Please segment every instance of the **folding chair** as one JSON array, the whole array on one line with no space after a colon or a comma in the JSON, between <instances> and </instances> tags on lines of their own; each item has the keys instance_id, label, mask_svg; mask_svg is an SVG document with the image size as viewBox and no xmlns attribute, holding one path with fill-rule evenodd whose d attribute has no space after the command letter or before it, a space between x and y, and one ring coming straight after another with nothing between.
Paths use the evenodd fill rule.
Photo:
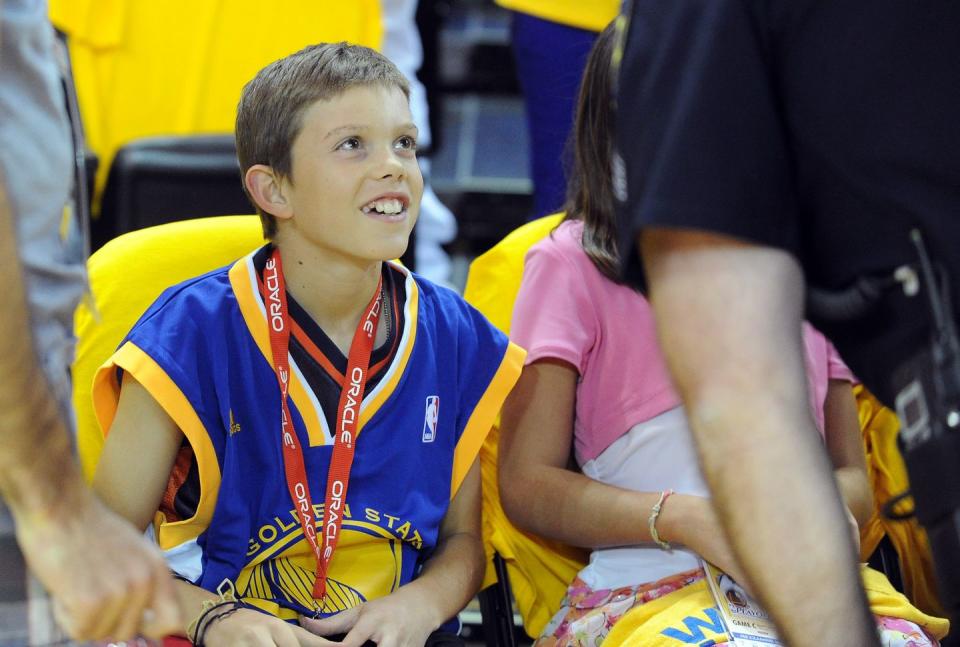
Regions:
<instances>
[{"instance_id":1,"label":"folding chair","mask_svg":"<svg viewBox=\"0 0 960 647\"><path fill-rule=\"evenodd\" d=\"M117 235L159 224L201 217L253 213L254 209L243 192L233 135L206 135L144 138L132 141L120 148L112 162L101 205L100 218L95 221L95 247L100 246Z\"/></svg>"}]
</instances>

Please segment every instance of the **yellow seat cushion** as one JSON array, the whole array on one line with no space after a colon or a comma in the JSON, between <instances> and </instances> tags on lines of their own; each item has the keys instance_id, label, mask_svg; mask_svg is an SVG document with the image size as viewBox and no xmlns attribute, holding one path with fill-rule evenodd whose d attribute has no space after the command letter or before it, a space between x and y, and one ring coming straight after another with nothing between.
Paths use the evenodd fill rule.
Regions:
<instances>
[{"instance_id":1,"label":"yellow seat cushion","mask_svg":"<svg viewBox=\"0 0 960 647\"><path fill-rule=\"evenodd\" d=\"M257 216L225 216L177 222L135 231L112 240L90 257L87 264L90 283L90 294L76 309L74 321L77 345L75 362L72 367L73 383L73 399L77 420L77 445L84 474L88 479L92 478L103 443L103 436L94 413L91 391L95 372L111 355L140 316L167 287L228 264L264 243L260 221Z\"/></svg>"},{"instance_id":2,"label":"yellow seat cushion","mask_svg":"<svg viewBox=\"0 0 960 647\"><path fill-rule=\"evenodd\" d=\"M480 453L483 488L483 524L484 542L488 555L488 571L483 585L488 586L497 580L489 561L495 550L506 562L512 591L526 631L530 636L537 636L558 608L568 585L585 563L587 555L584 551L528 534L518 529L507 519L500 502L497 483L497 451L499 436L499 421L486 438ZM549 234L562 220L562 214L556 214L527 223L514 231L488 251L474 260L470 266L464 297L502 331L509 334L513 306L521 283L524 259L529 248Z\"/></svg>"}]
</instances>

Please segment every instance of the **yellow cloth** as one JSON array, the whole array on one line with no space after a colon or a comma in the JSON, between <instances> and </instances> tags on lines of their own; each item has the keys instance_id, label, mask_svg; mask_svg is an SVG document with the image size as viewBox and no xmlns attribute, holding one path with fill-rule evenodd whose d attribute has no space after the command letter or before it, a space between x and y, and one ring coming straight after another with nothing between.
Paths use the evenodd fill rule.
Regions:
<instances>
[{"instance_id":1,"label":"yellow cloth","mask_svg":"<svg viewBox=\"0 0 960 647\"><path fill-rule=\"evenodd\" d=\"M101 159L96 181L96 196L101 193L115 151L133 139L150 136L233 132L236 109L242 87L263 66L312 43L344 40L378 48L383 34L379 0L299 0L277 3L248 0L179 0L152 1L112 0L49 0L51 21L69 37L69 48L87 142Z\"/></svg>"},{"instance_id":2,"label":"yellow cloth","mask_svg":"<svg viewBox=\"0 0 960 647\"><path fill-rule=\"evenodd\" d=\"M894 521L884 518L880 512L881 506L892 497L907 490L909 485L905 464L897 444L899 425L896 415L884 406L862 386L858 385L855 390L867 458L868 477L874 496L874 513L861 530L861 557L868 556L873 553L884 534L888 535L899 557L903 586L906 594L918 608L935 615L946 615L937 595L932 557L926 532L913 518L905 521Z\"/></svg>"},{"instance_id":3,"label":"yellow cloth","mask_svg":"<svg viewBox=\"0 0 960 647\"><path fill-rule=\"evenodd\" d=\"M710 639L719 644L730 639L718 622L713 599L705 580L701 580L687 587L630 610L615 624L604 642L604 646L671 647L684 643L697 644ZM939 640L945 636L949 628L949 621L927 615L914 608L904 596L895 590L884 575L865 566L861 575L873 614L904 619L915 623ZM810 592L816 596L820 592Z\"/></svg>"},{"instance_id":4,"label":"yellow cloth","mask_svg":"<svg viewBox=\"0 0 960 647\"><path fill-rule=\"evenodd\" d=\"M719 644L730 640L716 609L712 595L705 580L701 580L684 588L630 610L616 622L604 641L604 645L635 645L639 647L673 647L686 643L697 645L710 639ZM678 635L685 635L690 637L685 641Z\"/></svg>"},{"instance_id":5,"label":"yellow cloth","mask_svg":"<svg viewBox=\"0 0 960 647\"><path fill-rule=\"evenodd\" d=\"M488 586L496 581L489 559L495 549L507 563L511 587L527 633L536 637L559 607L567 587L585 563L587 554L583 551L524 533L509 522L500 504L496 473L499 421L487 437L480 453L483 488L483 531L489 565L483 586ZM474 260L470 267L464 297L502 331L509 334L513 305L520 287L525 254L532 245L546 236L562 220L562 214L542 218L520 227L488 251Z\"/></svg>"},{"instance_id":6,"label":"yellow cloth","mask_svg":"<svg viewBox=\"0 0 960 647\"><path fill-rule=\"evenodd\" d=\"M525 256L530 247L548 235L562 220L564 214L554 214L535 220L516 229L485 253L475 258L470 265L464 293L464 298L487 317L494 326L509 335L513 308L521 283Z\"/></svg>"},{"instance_id":7,"label":"yellow cloth","mask_svg":"<svg viewBox=\"0 0 960 647\"><path fill-rule=\"evenodd\" d=\"M103 445L103 437L93 409L92 388L95 372L114 352L122 339L140 316L166 287L225 265L263 244L262 229L257 216L227 216L178 222L140 230L115 238L89 258L90 300L81 303L75 312L74 323L77 340L76 358L72 368L73 382L73 399L77 420L77 444L84 475L91 479Z\"/></svg>"},{"instance_id":8,"label":"yellow cloth","mask_svg":"<svg viewBox=\"0 0 960 647\"><path fill-rule=\"evenodd\" d=\"M880 572L865 566L861 574L871 611L876 615L899 618L913 622L925 629L928 633L939 640L946 636L949 630L950 624L948 620L925 613L909 602L907 597L894 589L886 577Z\"/></svg>"},{"instance_id":9,"label":"yellow cloth","mask_svg":"<svg viewBox=\"0 0 960 647\"><path fill-rule=\"evenodd\" d=\"M598 32L602 31L617 14L620 7L620 0L494 0L497 4L505 8L566 25Z\"/></svg>"}]
</instances>

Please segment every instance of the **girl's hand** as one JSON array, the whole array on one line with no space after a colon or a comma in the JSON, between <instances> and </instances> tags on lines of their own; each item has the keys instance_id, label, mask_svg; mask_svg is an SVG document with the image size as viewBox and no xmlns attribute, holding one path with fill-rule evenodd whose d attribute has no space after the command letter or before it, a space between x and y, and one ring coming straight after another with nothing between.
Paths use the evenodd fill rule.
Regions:
<instances>
[{"instance_id":1,"label":"girl's hand","mask_svg":"<svg viewBox=\"0 0 960 647\"><path fill-rule=\"evenodd\" d=\"M667 536L669 541L679 543L692 550L709 562L729 575L739 584L749 591L749 584L739 563L733 553L710 499L692 495L675 494L664 505L660 520L664 520L665 515L670 515L668 523L673 531Z\"/></svg>"},{"instance_id":2,"label":"girl's hand","mask_svg":"<svg viewBox=\"0 0 960 647\"><path fill-rule=\"evenodd\" d=\"M860 535L860 527L855 517L849 507L844 506L844 508L848 522L850 526L857 555L859 556L861 550Z\"/></svg>"},{"instance_id":3,"label":"girl's hand","mask_svg":"<svg viewBox=\"0 0 960 647\"><path fill-rule=\"evenodd\" d=\"M220 620L215 617L204 622L209 624L204 636L204 644L209 647L321 647L339 644L319 637L302 628L270 615L251 609L243 608Z\"/></svg>"},{"instance_id":4,"label":"girl's hand","mask_svg":"<svg viewBox=\"0 0 960 647\"><path fill-rule=\"evenodd\" d=\"M361 647L366 641L372 641L380 647L423 647L429 635L440 624L425 611L426 605L421 603L401 589L385 597L369 601L328 618L319 620L301 616L301 625L313 633L323 636L347 634L340 644L344 647Z\"/></svg>"}]
</instances>

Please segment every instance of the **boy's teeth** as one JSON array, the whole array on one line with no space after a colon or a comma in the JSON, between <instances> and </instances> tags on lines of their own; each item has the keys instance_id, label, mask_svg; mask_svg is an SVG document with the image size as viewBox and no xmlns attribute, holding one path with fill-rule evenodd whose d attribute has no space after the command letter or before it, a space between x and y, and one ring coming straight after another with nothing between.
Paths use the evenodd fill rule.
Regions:
<instances>
[{"instance_id":1,"label":"boy's teeth","mask_svg":"<svg viewBox=\"0 0 960 647\"><path fill-rule=\"evenodd\" d=\"M400 213L403 209L402 203L397 199L392 199L388 200L380 200L374 201L363 207L363 213L369 213L374 210L379 213L390 214L395 214Z\"/></svg>"}]
</instances>

